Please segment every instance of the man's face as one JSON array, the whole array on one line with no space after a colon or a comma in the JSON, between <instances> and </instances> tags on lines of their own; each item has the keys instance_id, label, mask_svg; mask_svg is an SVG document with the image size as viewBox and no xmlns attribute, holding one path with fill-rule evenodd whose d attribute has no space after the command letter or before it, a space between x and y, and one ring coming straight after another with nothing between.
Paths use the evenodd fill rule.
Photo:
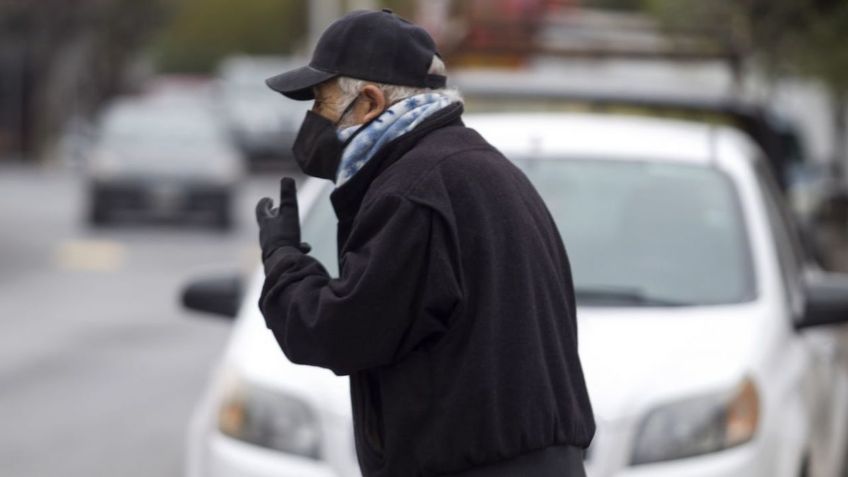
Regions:
<instances>
[{"instance_id":1,"label":"man's face","mask_svg":"<svg viewBox=\"0 0 848 477\"><path fill-rule=\"evenodd\" d=\"M322 116L335 124L339 121L341 115L346 105L341 104L342 97L342 93L338 85L337 80L333 79L318 85L313 88L315 98L312 110L313 112Z\"/></svg>"},{"instance_id":2,"label":"man's face","mask_svg":"<svg viewBox=\"0 0 848 477\"><path fill-rule=\"evenodd\" d=\"M382 90L373 84L366 84L358 94L355 100L346 99L338 85L338 79L332 79L313 88L315 99L312 109L313 112L322 116L335 124L341 129L347 127L366 123L380 115L388 106ZM350 107L344 118L340 116ZM349 101L354 101L353 105Z\"/></svg>"}]
</instances>

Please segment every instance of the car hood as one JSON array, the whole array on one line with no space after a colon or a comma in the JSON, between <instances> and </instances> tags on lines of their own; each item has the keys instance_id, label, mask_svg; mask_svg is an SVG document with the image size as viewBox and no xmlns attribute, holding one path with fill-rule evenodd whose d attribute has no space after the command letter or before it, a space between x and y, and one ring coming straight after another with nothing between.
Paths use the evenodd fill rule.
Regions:
<instances>
[{"instance_id":1,"label":"car hood","mask_svg":"<svg viewBox=\"0 0 848 477\"><path fill-rule=\"evenodd\" d=\"M580 308L579 313L579 349L585 377L596 417L600 421L612 422L640 415L659 403L723 390L734 385L753 369L756 353L768 338L763 329L763 310L754 303L733 306L654 308ZM229 348L227 360L241 376L254 383L299 396L322 411L341 417L351 416L348 377L340 377L325 369L293 364L283 354L255 304L258 300L258 296L248 298Z\"/></svg>"},{"instance_id":2,"label":"car hood","mask_svg":"<svg viewBox=\"0 0 848 477\"><path fill-rule=\"evenodd\" d=\"M761 329L762 310L751 304L734 306L651 308L581 308L578 313L579 318L578 331L580 356L596 419L609 422L631 418L660 403L723 390L733 386L750 371L755 359L754 352L760 344L755 340L765 339Z\"/></svg>"}]
</instances>

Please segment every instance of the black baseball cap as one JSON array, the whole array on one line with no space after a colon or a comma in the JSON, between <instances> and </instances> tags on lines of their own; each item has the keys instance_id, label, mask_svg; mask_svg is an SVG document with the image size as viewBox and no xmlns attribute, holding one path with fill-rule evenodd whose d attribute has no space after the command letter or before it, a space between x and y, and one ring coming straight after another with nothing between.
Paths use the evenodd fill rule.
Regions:
<instances>
[{"instance_id":1,"label":"black baseball cap","mask_svg":"<svg viewBox=\"0 0 848 477\"><path fill-rule=\"evenodd\" d=\"M265 82L270 88L296 100L314 100L313 87L334 77L341 76L394 85L437 89L445 86L446 80L445 76L428 74L434 55L438 56L434 40L425 30L401 18L388 9L380 11L355 11L347 14L330 25L319 39L309 65L269 78Z\"/></svg>"}]
</instances>

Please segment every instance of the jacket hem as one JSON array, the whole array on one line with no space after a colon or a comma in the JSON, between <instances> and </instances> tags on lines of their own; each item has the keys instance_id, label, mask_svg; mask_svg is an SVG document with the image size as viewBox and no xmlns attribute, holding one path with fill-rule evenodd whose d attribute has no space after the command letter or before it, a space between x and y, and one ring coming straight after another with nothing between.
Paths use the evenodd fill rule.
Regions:
<instances>
[{"instance_id":1,"label":"jacket hem","mask_svg":"<svg viewBox=\"0 0 848 477\"><path fill-rule=\"evenodd\" d=\"M584 459L585 451L580 447L565 445L556 445L528 452L502 461L455 473L445 474L440 474L439 477L524 477L528 476L539 477L585 477Z\"/></svg>"}]
</instances>

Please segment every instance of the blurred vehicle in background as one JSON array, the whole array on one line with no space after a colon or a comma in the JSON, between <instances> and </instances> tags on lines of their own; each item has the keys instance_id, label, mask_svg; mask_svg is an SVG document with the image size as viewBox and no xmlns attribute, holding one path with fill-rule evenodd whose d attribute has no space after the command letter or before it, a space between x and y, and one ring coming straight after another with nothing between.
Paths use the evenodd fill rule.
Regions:
<instances>
[{"instance_id":1,"label":"blurred vehicle in background","mask_svg":"<svg viewBox=\"0 0 848 477\"><path fill-rule=\"evenodd\" d=\"M829 270L845 270L846 261L834 257L831 237L822 231L835 228L822 219L826 212L839 207L839 185L825 165L812 160L808 155L803 133L799 125L773 109L770 104L745 97L733 85L724 67L683 68L674 62L632 63L611 62L578 62L570 66L540 66L530 71L475 70L459 71L452 75L452 81L465 95L467 112L525 111L549 112L568 111L588 111L641 117L677 118L709 124L731 127L743 133L761 149L768 160L764 162L776 178L780 191L798 221L803 245L811 257Z\"/></svg>"},{"instance_id":2,"label":"blurred vehicle in background","mask_svg":"<svg viewBox=\"0 0 848 477\"><path fill-rule=\"evenodd\" d=\"M291 147L302 120L311 103L290 101L275 95L265 84L265 79L292 68L301 63L285 57L263 56L233 56L223 61L218 70L220 93L218 97L229 133L251 169L278 166L291 162Z\"/></svg>"},{"instance_id":3,"label":"blurred vehicle in background","mask_svg":"<svg viewBox=\"0 0 848 477\"><path fill-rule=\"evenodd\" d=\"M749 136L732 127L689 120L575 112L466 114L465 121L521 167L543 196L562 234L571 259L578 302L581 356L599 430L585 460L589 477L841 477L848 443L848 330L835 325L848 321L848 277L824 274L808 261L774 176L770 158ZM294 365L281 352L256 305L265 275L256 271L238 308L239 291L233 280L193 282L183 293L184 304L192 309L236 317L232 338L191 423L187 473L190 477L357 476L347 381L323 369ZM314 255L336 275L335 218L328 199L332 184L311 179L300 190L304 240L311 242Z\"/></svg>"},{"instance_id":4,"label":"blurred vehicle in background","mask_svg":"<svg viewBox=\"0 0 848 477\"><path fill-rule=\"evenodd\" d=\"M232 204L234 189L242 174L241 160L205 102L198 98L185 98L170 91L166 94L118 100L101 116L98 137L88 162L88 221L93 225L103 225L117 219L148 218L170 219L203 218L222 230L232 226Z\"/></svg>"},{"instance_id":5,"label":"blurred vehicle in background","mask_svg":"<svg viewBox=\"0 0 848 477\"><path fill-rule=\"evenodd\" d=\"M782 189L789 189L800 168L806 167L808 162L802 138L792 123L764 105L739 95L714 71L695 72L689 77L682 75L679 65L671 64L642 65L642 72L632 64L619 69L609 65L580 64L580 69L557 69L549 72L542 68L532 71L508 71L478 70L460 71L452 76L452 82L467 98L467 110L474 112L519 111L589 111L633 116L677 118L732 127L744 133L768 155L767 167L771 168Z\"/></svg>"}]
</instances>

